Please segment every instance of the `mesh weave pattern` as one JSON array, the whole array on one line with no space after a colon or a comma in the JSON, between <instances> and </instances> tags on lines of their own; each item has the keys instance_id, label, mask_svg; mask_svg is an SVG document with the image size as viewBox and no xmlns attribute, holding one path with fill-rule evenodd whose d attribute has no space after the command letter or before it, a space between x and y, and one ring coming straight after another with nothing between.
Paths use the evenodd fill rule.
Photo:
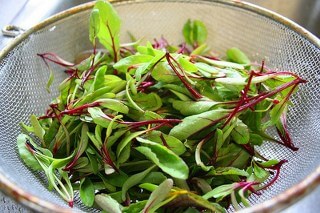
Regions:
<instances>
[{"instance_id":1,"label":"mesh weave pattern","mask_svg":"<svg viewBox=\"0 0 320 213\"><path fill-rule=\"evenodd\" d=\"M209 36L208 43L218 54L223 55L226 49L234 46L238 47L259 63L264 59L268 67L293 71L308 80L308 84L302 86L291 102L296 106L290 109L289 118L289 126L294 142L300 149L295 153L274 144L267 144L260 148L260 152L266 157L290 160L283 169L278 182L261 196L252 196L250 201L254 204L262 202L282 192L300 181L319 165L320 153L320 115L319 111L320 105L319 95L320 81L320 50L308 41L282 24L254 12L221 3L209 2L194 3L190 2L153 2L121 3L117 5L117 9L123 22L122 29L122 42L129 41L126 31L129 31L138 38L143 37L147 40L158 38L162 35L172 43L180 43L182 39L181 29L187 18L203 20L207 26ZM36 196L62 206L68 206L56 193L47 190L45 181L38 175L26 168L19 158L16 149L16 137L20 131L18 124L21 120L27 123L30 113L42 114L47 105L57 93L57 85L66 77L60 67L51 66L55 71L55 80L50 94L46 93L45 86L49 74L41 59L36 56L37 53L54 52L66 59L72 61L78 52L91 48L88 38L88 11L76 14L50 25L31 35L0 61L0 122L0 171L21 188ZM86 210L76 202L75 210Z\"/></svg>"}]
</instances>

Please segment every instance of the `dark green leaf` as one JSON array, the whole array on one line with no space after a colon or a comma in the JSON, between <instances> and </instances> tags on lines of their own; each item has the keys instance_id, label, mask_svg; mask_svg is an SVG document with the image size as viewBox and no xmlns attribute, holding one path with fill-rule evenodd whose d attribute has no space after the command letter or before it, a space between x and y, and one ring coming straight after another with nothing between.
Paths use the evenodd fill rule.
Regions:
<instances>
[{"instance_id":1,"label":"dark green leaf","mask_svg":"<svg viewBox=\"0 0 320 213\"><path fill-rule=\"evenodd\" d=\"M91 207L93 205L95 197L95 192L94 186L89 178L86 178L82 180L80 184L80 197L83 204L89 207Z\"/></svg>"},{"instance_id":2,"label":"dark green leaf","mask_svg":"<svg viewBox=\"0 0 320 213\"><path fill-rule=\"evenodd\" d=\"M128 178L125 182L122 187L122 200L124 201L126 198L126 194L129 189L134 186L140 183L151 171L151 170L155 168L155 166L152 166L144 171L133 175Z\"/></svg>"}]
</instances>

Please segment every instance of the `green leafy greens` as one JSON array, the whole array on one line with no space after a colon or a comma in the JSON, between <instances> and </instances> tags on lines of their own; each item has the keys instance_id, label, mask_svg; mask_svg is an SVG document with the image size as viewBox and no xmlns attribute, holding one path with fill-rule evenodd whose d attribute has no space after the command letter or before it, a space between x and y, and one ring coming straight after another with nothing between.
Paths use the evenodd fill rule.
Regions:
<instances>
[{"instance_id":1,"label":"green leafy greens","mask_svg":"<svg viewBox=\"0 0 320 213\"><path fill-rule=\"evenodd\" d=\"M17 137L18 152L27 166L36 171L43 171L48 180L48 189L55 190L73 207L74 191L78 190L83 204L91 208L96 204L108 212L162 212L169 207L171 212L199 212L204 209L216 212L224 212L230 203L237 209L240 203L246 206L250 205L247 199L252 193L259 194L261 190L273 184L279 176L280 169L285 160L267 159L255 147L273 142L295 151L297 149L292 143L287 126L286 116L290 103L289 98L297 89L298 84L306 82L298 76L288 71L276 72L266 67L252 64L246 54L237 48L231 48L226 51L226 61L214 56L206 43L207 31L205 24L199 20L188 20L182 30L185 41L179 46L170 45L164 37L144 45L139 41L121 45L119 36L121 23L119 16L110 3L99 0L95 5L90 15L89 28L89 38L93 46L93 51L87 58L76 64L65 61L53 53L38 54L49 68L49 61L67 68L68 78L59 85L59 96L54 99L43 116L30 115L30 125L20 123L23 133ZM278 131L281 141L275 139L265 131L273 127ZM53 73L51 69L47 88L48 92L53 80ZM107 49L101 52L96 49L97 41Z\"/></svg>"}]
</instances>

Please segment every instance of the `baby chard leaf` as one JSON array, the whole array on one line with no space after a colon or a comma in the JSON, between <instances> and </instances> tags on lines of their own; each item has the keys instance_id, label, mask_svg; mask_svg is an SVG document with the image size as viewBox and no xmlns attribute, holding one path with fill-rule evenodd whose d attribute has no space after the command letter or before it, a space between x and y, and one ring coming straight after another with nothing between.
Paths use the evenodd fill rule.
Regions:
<instances>
[{"instance_id":1,"label":"baby chard leaf","mask_svg":"<svg viewBox=\"0 0 320 213\"><path fill-rule=\"evenodd\" d=\"M24 134L19 134L17 138L17 141L18 151L21 158L28 167L33 169L34 170L41 170L42 168L32 152L32 150L28 149L28 147L26 143L27 141L31 143L33 145L32 139L28 136Z\"/></svg>"},{"instance_id":2,"label":"baby chard leaf","mask_svg":"<svg viewBox=\"0 0 320 213\"><path fill-rule=\"evenodd\" d=\"M100 21L100 25L99 30L97 33L97 37L98 37L101 44L109 51L113 58L116 63L117 60L119 55L120 45L119 37L121 21L116 11L108 1L104 1L100 0L95 3L94 9L98 9L99 11Z\"/></svg>"},{"instance_id":3,"label":"baby chard leaf","mask_svg":"<svg viewBox=\"0 0 320 213\"><path fill-rule=\"evenodd\" d=\"M110 99L104 98L106 99L100 99L95 102L99 102L101 106L112 110L120 113L127 114L129 112L129 108L119 100L114 99Z\"/></svg>"},{"instance_id":4,"label":"baby chard leaf","mask_svg":"<svg viewBox=\"0 0 320 213\"><path fill-rule=\"evenodd\" d=\"M95 202L105 211L109 213L121 213L122 206L115 200L109 195L107 194L99 194L95 196Z\"/></svg>"},{"instance_id":5,"label":"baby chard leaf","mask_svg":"<svg viewBox=\"0 0 320 213\"><path fill-rule=\"evenodd\" d=\"M189 174L189 169L185 162L178 156L176 154L166 147L154 142L138 137L137 139L141 144L142 142L143 146L136 147L136 149L159 167L166 173L175 178L184 179L184 180L188 178Z\"/></svg>"},{"instance_id":6,"label":"baby chard leaf","mask_svg":"<svg viewBox=\"0 0 320 213\"><path fill-rule=\"evenodd\" d=\"M217 187L211 191L207 193L202 196L204 199L208 199L212 197L216 198L220 198L221 199L229 195L234 191L236 184L237 183L232 183L234 184L230 184L222 185Z\"/></svg>"},{"instance_id":7,"label":"baby chard leaf","mask_svg":"<svg viewBox=\"0 0 320 213\"><path fill-rule=\"evenodd\" d=\"M201 100L194 102L196 101L187 101L173 100L172 103L173 108L177 109L178 110L184 115L193 115L205 112L209 110L213 107L219 104L221 102L209 101L201 101Z\"/></svg>"},{"instance_id":8,"label":"baby chard leaf","mask_svg":"<svg viewBox=\"0 0 320 213\"><path fill-rule=\"evenodd\" d=\"M101 126L105 128L108 128L109 122L110 124L111 117L110 120L108 120L106 115L104 114L100 108L96 107L91 107L87 109L89 110L87 111L91 114L90 115L93 119L94 123L96 123L96 124Z\"/></svg>"},{"instance_id":9,"label":"baby chard leaf","mask_svg":"<svg viewBox=\"0 0 320 213\"><path fill-rule=\"evenodd\" d=\"M151 213L157 210L160 206L157 206L157 208L154 208L155 206L161 202L167 197L173 186L173 180L171 179L167 179L161 183L151 194L142 212L146 212Z\"/></svg>"},{"instance_id":10,"label":"baby chard leaf","mask_svg":"<svg viewBox=\"0 0 320 213\"><path fill-rule=\"evenodd\" d=\"M178 139L170 135L167 135L159 131L153 130L155 131L151 131L147 136L147 139L151 141L156 142L165 146L171 150L176 154L179 155L183 154L186 150L186 148L182 142Z\"/></svg>"},{"instance_id":11,"label":"baby chard leaf","mask_svg":"<svg viewBox=\"0 0 320 213\"><path fill-rule=\"evenodd\" d=\"M153 93L144 94L146 93L139 93L133 96L132 97L132 98L136 104L138 104L140 108L144 110L155 111L161 107L162 106L162 102L160 96L155 93L151 92Z\"/></svg>"},{"instance_id":12,"label":"baby chard leaf","mask_svg":"<svg viewBox=\"0 0 320 213\"><path fill-rule=\"evenodd\" d=\"M192 21L189 19L185 24L183 28L183 35L185 40L187 44L197 46L202 44L206 41L207 37L207 31L206 27L202 21L196 20Z\"/></svg>"},{"instance_id":13,"label":"baby chard leaf","mask_svg":"<svg viewBox=\"0 0 320 213\"><path fill-rule=\"evenodd\" d=\"M226 53L227 56L230 61L233 62L240 64L249 65L251 63L249 59L240 49L234 47L229 49L228 49Z\"/></svg>"},{"instance_id":14,"label":"baby chard leaf","mask_svg":"<svg viewBox=\"0 0 320 213\"><path fill-rule=\"evenodd\" d=\"M95 196L95 191L93 183L91 181L89 177L82 179L80 184L80 188L79 193L80 191L80 197L84 205L91 207L93 205Z\"/></svg>"},{"instance_id":15,"label":"baby chard leaf","mask_svg":"<svg viewBox=\"0 0 320 213\"><path fill-rule=\"evenodd\" d=\"M90 16L89 25L89 39L95 46L95 40L99 32L100 28L100 17L99 10L97 9L93 9L91 12Z\"/></svg>"},{"instance_id":16,"label":"baby chard leaf","mask_svg":"<svg viewBox=\"0 0 320 213\"><path fill-rule=\"evenodd\" d=\"M42 140L40 141L43 141L43 137L45 133L45 131L40 124L37 117L38 116L32 115L31 114L30 121L32 125L34 130L34 134L40 139Z\"/></svg>"},{"instance_id":17,"label":"baby chard leaf","mask_svg":"<svg viewBox=\"0 0 320 213\"><path fill-rule=\"evenodd\" d=\"M250 136L248 127L239 119L237 119L236 124L231 133L231 135L234 141L239 144L247 144L249 142Z\"/></svg>"},{"instance_id":18,"label":"baby chard leaf","mask_svg":"<svg viewBox=\"0 0 320 213\"><path fill-rule=\"evenodd\" d=\"M155 166L152 166L144 171L133 175L128 178L124 183L122 187L122 200L124 201L126 198L126 194L129 189L134 186L140 183L151 171L151 170L155 168Z\"/></svg>"},{"instance_id":19,"label":"baby chard leaf","mask_svg":"<svg viewBox=\"0 0 320 213\"><path fill-rule=\"evenodd\" d=\"M217 109L218 110L213 110L205 112L199 114L186 117L182 120L182 122L172 128L169 134L181 140L185 140L186 139L190 136L196 133L206 127L222 118L228 114L225 110Z\"/></svg>"}]
</instances>

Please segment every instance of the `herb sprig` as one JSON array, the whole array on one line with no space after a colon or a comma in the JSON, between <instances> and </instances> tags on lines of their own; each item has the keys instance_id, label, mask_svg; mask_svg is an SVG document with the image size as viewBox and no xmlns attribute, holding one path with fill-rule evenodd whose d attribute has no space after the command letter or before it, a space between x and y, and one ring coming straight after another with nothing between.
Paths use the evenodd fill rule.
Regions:
<instances>
[{"instance_id":1,"label":"herb sprig","mask_svg":"<svg viewBox=\"0 0 320 213\"><path fill-rule=\"evenodd\" d=\"M93 51L87 58L76 63L67 62L52 52L39 54L51 72L47 85L48 92L53 80L53 72L50 68L50 62L64 67L68 76L59 86L59 95L50 104L43 116L30 115L30 126L21 122L21 128L25 133L19 135L17 139L19 154L27 166L34 170L43 171L47 177L49 191L54 189L73 207L74 191L79 191L83 204L90 207L97 205L108 212L163 212L169 208L177 212L199 212L205 209L216 212L223 212L231 203L237 210L241 204L249 206L248 196L253 193L258 195L277 180L282 166L287 160L268 159L255 149L262 144L274 142L294 151L298 149L293 143L289 134L286 118L291 95L296 92L299 84L307 82L295 74L288 71L276 72L266 67L263 62L261 66L253 65L248 57L238 48L228 49L224 59L216 57L206 43L207 33L206 25L198 20L188 20L182 30L185 42L177 46L172 45L164 37L142 45L140 39L128 44L120 44L119 34L121 22L117 13L110 3L103 1L97 1L90 15L89 28L89 38L93 46ZM276 139L266 133L267 128L276 128L281 140ZM106 50L101 51L97 50L97 40Z\"/></svg>"}]
</instances>

